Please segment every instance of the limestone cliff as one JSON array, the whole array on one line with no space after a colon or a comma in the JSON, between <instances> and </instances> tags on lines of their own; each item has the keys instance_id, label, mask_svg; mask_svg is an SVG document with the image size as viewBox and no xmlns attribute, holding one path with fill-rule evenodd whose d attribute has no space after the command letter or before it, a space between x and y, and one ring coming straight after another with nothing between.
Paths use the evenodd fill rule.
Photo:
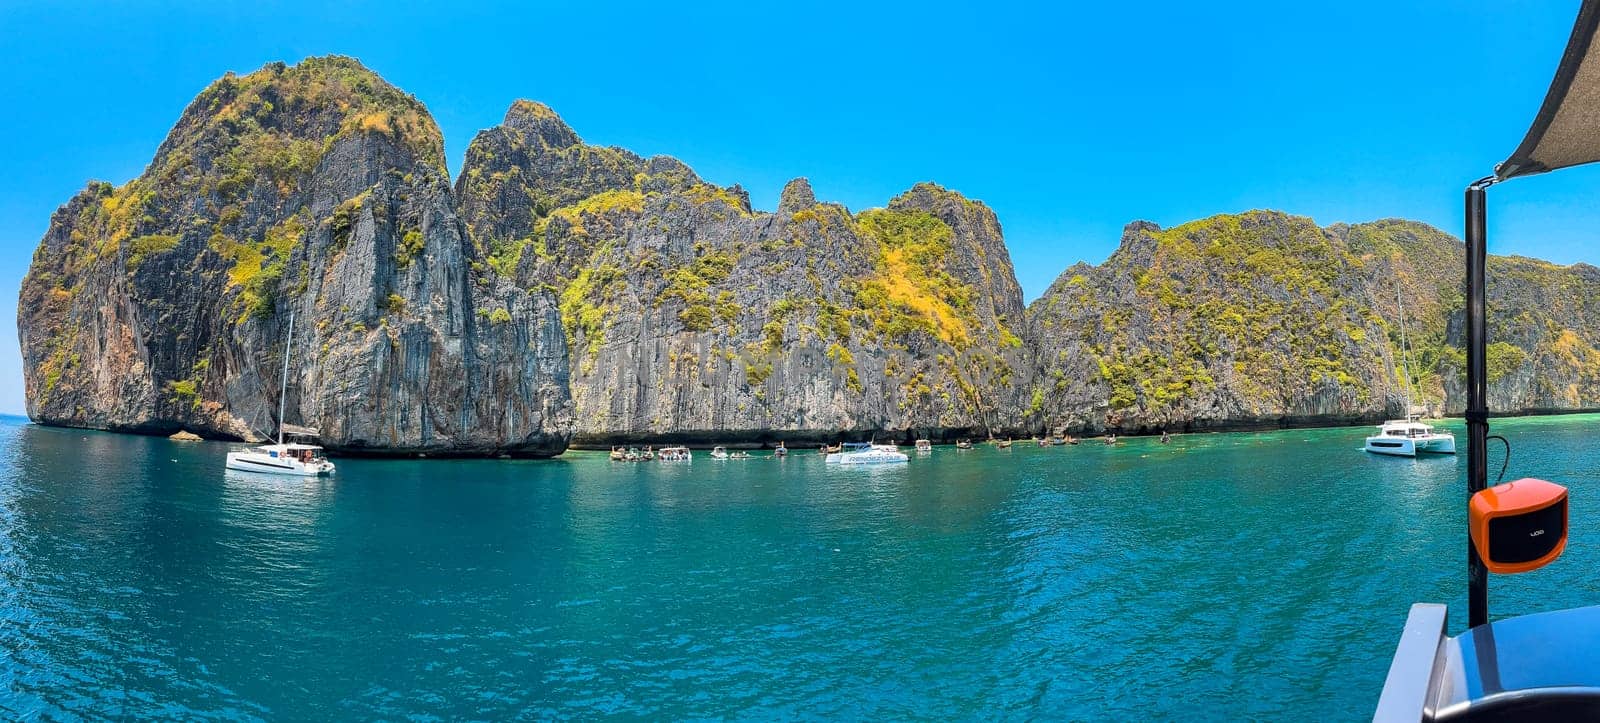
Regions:
<instances>
[{"instance_id":1,"label":"limestone cliff","mask_svg":"<svg viewBox=\"0 0 1600 723\"><path fill-rule=\"evenodd\" d=\"M977 437L1064 429L1142 431L1361 422L1402 413L1406 396L1439 412L1462 408L1461 243L1426 225L1396 220L1320 228L1306 218L1265 211L1217 216L1168 229L1134 222L1106 263L1070 267L1041 298L1025 309L997 217L986 205L930 183L918 184L878 208L856 211L817 199L805 178L788 183L774 212L755 209L741 187L709 184L681 161L588 144L547 106L522 100L472 142L453 185L445 173L442 137L423 105L349 59L329 56L220 79L190 103L144 173L120 187L94 182L56 211L22 287L18 320L30 416L46 424L165 434L184 428L215 438L261 439L277 426L281 366L291 313L296 321L286 421L318 427L330 449L355 453L552 455L568 445L639 441L802 442L873 436ZM1500 413L1600 408L1600 269L1512 257L1490 258L1490 406ZM1401 331L1412 353L1402 365Z\"/></svg>"},{"instance_id":2,"label":"limestone cliff","mask_svg":"<svg viewBox=\"0 0 1600 723\"><path fill-rule=\"evenodd\" d=\"M840 432L912 432L940 437L981 434L1013 415L1027 376L1021 331L1025 312L997 219L987 207L931 184L917 185L882 208L853 213L839 204L818 203L804 178L790 182L775 213L753 211L743 190L709 185L679 161L666 157L643 159L624 150L587 145L547 107L521 100L507 113L504 125L481 133L470 146L457 189L469 224L492 265L528 289L547 287L559 295L570 352L578 441L592 443L637 439L813 440L836 438Z\"/></svg>"},{"instance_id":3,"label":"limestone cliff","mask_svg":"<svg viewBox=\"0 0 1600 723\"><path fill-rule=\"evenodd\" d=\"M445 170L441 135L423 105L348 58L312 58L290 68L278 62L246 76L227 75L191 102L143 175L118 188L95 182L56 212L23 285L18 318L30 416L41 423L164 434L184 427L212 437L256 439L276 428L281 367L290 315L296 320L286 420L320 428L325 445L346 452L551 455L564 450L572 425L565 352L555 297L542 289L520 289L484 265L460 218Z\"/></svg>"},{"instance_id":4,"label":"limestone cliff","mask_svg":"<svg viewBox=\"0 0 1600 723\"><path fill-rule=\"evenodd\" d=\"M1462 379L1463 248L1459 241L1420 223L1394 220L1319 228L1308 219L1270 211L1212 217L1166 230L1145 222L1128 225L1118 251L1099 267L1080 264L1067 270L1028 311L1036 332L1039 378L1026 420L1034 427L1140 431L1347 423L1403 414L1408 371L1412 404L1457 413L1464 407ZM1518 257L1490 257L1490 409L1504 413L1600 408L1600 353L1600 271L1586 265L1563 267ZM1402 365L1402 332L1410 354Z\"/></svg>"}]
</instances>

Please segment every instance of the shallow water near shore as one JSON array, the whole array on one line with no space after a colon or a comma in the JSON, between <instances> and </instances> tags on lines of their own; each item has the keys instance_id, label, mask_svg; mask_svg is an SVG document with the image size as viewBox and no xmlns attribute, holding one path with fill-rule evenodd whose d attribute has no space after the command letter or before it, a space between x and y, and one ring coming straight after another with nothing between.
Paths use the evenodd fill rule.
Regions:
<instances>
[{"instance_id":1,"label":"shallow water near shore","mask_svg":"<svg viewBox=\"0 0 1600 723\"><path fill-rule=\"evenodd\" d=\"M604 453L572 453L553 461L340 460L337 477L305 481L222 471L226 445L35 427L12 418L0 420L0 708L3 717L454 718L645 716L656 718L959 717L1369 718L1410 603L1450 602L1452 632L1464 625L1464 456L1413 460L1372 457L1358 450L1368 428L1184 436L1054 448L937 450L897 467L851 471L797 450L786 460L611 463ZM1537 475L1572 488L1571 544L1564 558L1545 570L1490 582L1495 617L1600 602L1600 483L1597 415L1494 420L1515 447L1508 479ZM1500 445L1491 442L1491 476L1499 469Z\"/></svg>"}]
</instances>

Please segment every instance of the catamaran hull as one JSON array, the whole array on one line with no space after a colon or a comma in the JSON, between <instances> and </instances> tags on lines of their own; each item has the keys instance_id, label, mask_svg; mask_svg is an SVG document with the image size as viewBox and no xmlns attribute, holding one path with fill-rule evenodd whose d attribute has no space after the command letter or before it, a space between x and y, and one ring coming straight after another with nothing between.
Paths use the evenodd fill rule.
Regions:
<instances>
[{"instance_id":1,"label":"catamaran hull","mask_svg":"<svg viewBox=\"0 0 1600 723\"><path fill-rule=\"evenodd\" d=\"M1365 450L1370 453L1392 456L1414 457L1416 453L1415 446L1411 440L1405 439L1391 439L1378 438L1366 440Z\"/></svg>"},{"instance_id":2,"label":"catamaran hull","mask_svg":"<svg viewBox=\"0 0 1600 723\"><path fill-rule=\"evenodd\" d=\"M1366 439L1365 450L1371 453L1392 456L1414 457L1420 454L1456 454L1455 445L1453 437L1419 440L1379 436Z\"/></svg>"},{"instance_id":3,"label":"catamaran hull","mask_svg":"<svg viewBox=\"0 0 1600 723\"><path fill-rule=\"evenodd\" d=\"M1437 439L1420 441L1417 445L1417 453L1445 454L1456 454L1454 438L1449 436L1449 438Z\"/></svg>"},{"instance_id":4,"label":"catamaran hull","mask_svg":"<svg viewBox=\"0 0 1600 723\"><path fill-rule=\"evenodd\" d=\"M231 470L289 476L309 477L329 475L333 472L333 465L328 462L311 465L302 464L293 460L252 453L228 453L225 467Z\"/></svg>"}]
</instances>

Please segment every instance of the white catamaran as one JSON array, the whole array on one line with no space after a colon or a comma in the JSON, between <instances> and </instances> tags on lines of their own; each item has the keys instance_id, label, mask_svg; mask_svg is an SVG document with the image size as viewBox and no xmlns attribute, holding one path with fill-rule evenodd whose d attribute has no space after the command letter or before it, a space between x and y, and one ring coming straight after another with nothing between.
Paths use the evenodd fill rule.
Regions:
<instances>
[{"instance_id":1,"label":"white catamaran","mask_svg":"<svg viewBox=\"0 0 1600 723\"><path fill-rule=\"evenodd\" d=\"M1366 438L1364 450L1370 453L1394 456L1415 457L1419 453L1456 454L1454 434L1438 431L1433 427L1420 421L1421 416L1412 408L1411 387L1408 364L1408 353L1402 297L1397 284L1396 290L1397 308L1400 316L1402 377L1401 381L1405 390L1406 419L1385 421L1379 428L1378 434Z\"/></svg>"},{"instance_id":2,"label":"white catamaran","mask_svg":"<svg viewBox=\"0 0 1600 723\"><path fill-rule=\"evenodd\" d=\"M285 444L283 440L286 411L286 397L288 374L294 327L294 316L291 310L288 338L285 345L283 375L281 387L277 440L275 444L260 446L251 449L231 451L226 456L226 469L271 474L302 476L330 475L335 471L334 465L324 457L320 446L303 444Z\"/></svg>"}]
</instances>

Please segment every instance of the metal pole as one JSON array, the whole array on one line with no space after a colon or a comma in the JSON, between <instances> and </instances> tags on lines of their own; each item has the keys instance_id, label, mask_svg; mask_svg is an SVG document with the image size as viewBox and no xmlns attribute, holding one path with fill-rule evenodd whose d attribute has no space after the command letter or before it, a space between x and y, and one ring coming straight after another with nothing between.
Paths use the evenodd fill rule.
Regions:
<instances>
[{"instance_id":1,"label":"metal pole","mask_svg":"<svg viewBox=\"0 0 1600 723\"><path fill-rule=\"evenodd\" d=\"M1488 433L1488 412L1486 402L1486 291L1485 287L1486 241L1485 217L1486 187L1495 181L1492 177L1470 184L1465 194L1466 316L1467 401L1465 413L1468 437L1467 499L1485 488L1487 479L1486 440ZM1468 534L1468 626L1475 627L1488 623L1487 571Z\"/></svg>"}]
</instances>

